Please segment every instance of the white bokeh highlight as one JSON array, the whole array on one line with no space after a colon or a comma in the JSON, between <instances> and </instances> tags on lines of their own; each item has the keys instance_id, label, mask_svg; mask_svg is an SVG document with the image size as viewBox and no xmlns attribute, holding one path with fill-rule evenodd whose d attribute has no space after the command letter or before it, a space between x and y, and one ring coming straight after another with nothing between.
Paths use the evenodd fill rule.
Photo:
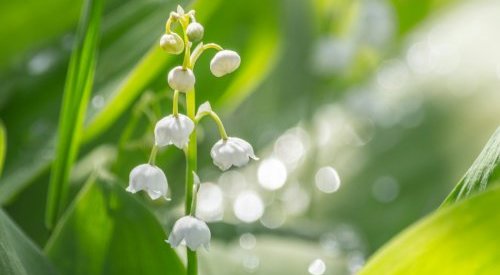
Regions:
<instances>
[{"instance_id":1,"label":"white bokeh highlight","mask_svg":"<svg viewBox=\"0 0 500 275\"><path fill-rule=\"evenodd\" d=\"M236 217L240 220L246 223L251 223L256 221L261 218L264 213L264 204L262 199L259 194L254 191L247 190L240 193L236 198L233 205L233 210Z\"/></svg>"},{"instance_id":2,"label":"white bokeh highlight","mask_svg":"<svg viewBox=\"0 0 500 275\"><path fill-rule=\"evenodd\" d=\"M279 189L284 186L287 179L287 171L286 167L283 162L275 158L270 158L262 161L259 166L257 173L258 181L261 186L268 190L275 190Z\"/></svg>"},{"instance_id":3,"label":"white bokeh highlight","mask_svg":"<svg viewBox=\"0 0 500 275\"><path fill-rule=\"evenodd\" d=\"M337 172L333 167L328 166L324 167L323 167L318 170L315 176L315 184L318 189L322 192L327 193L333 193L337 191L340 187L341 181L339 176Z\"/></svg>"}]
</instances>

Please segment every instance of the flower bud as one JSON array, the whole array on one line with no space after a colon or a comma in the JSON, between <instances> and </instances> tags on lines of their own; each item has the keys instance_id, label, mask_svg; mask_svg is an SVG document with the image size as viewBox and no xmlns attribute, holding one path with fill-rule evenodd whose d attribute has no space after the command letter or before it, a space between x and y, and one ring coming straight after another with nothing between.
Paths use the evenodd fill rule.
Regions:
<instances>
[{"instance_id":1,"label":"flower bud","mask_svg":"<svg viewBox=\"0 0 500 275\"><path fill-rule=\"evenodd\" d=\"M155 136L155 144L160 147L168 145L173 144L179 148L182 149L187 146L188 140L189 142L189 137L192 132L194 128L194 122L188 117L179 113L177 116L173 115L166 116L156 123L154 132Z\"/></svg>"},{"instance_id":2,"label":"flower bud","mask_svg":"<svg viewBox=\"0 0 500 275\"><path fill-rule=\"evenodd\" d=\"M199 219L195 217L191 216L184 216L175 222L173 229L169 236L168 241L172 247L177 247L183 240L189 248L194 251L198 249L202 245L208 250L211 237L211 233L206 223Z\"/></svg>"},{"instance_id":3,"label":"flower bud","mask_svg":"<svg viewBox=\"0 0 500 275\"><path fill-rule=\"evenodd\" d=\"M178 34L174 33L169 33L171 34L165 34L161 37L160 41L160 45L162 49L171 54L179 54L183 52L184 48L184 43L180 36Z\"/></svg>"},{"instance_id":4,"label":"flower bud","mask_svg":"<svg viewBox=\"0 0 500 275\"><path fill-rule=\"evenodd\" d=\"M187 33L188 39L191 41L198 41L202 39L204 34L204 28L201 24L196 22L193 22L189 24L186 31Z\"/></svg>"},{"instance_id":5,"label":"flower bud","mask_svg":"<svg viewBox=\"0 0 500 275\"><path fill-rule=\"evenodd\" d=\"M235 51L227 50L222 50L215 55L211 61L210 65L210 69L213 74L217 77L221 77L234 71L239 67L241 60L239 55Z\"/></svg>"},{"instance_id":6,"label":"flower bud","mask_svg":"<svg viewBox=\"0 0 500 275\"><path fill-rule=\"evenodd\" d=\"M211 151L211 156L215 165L219 167L223 171L227 170L232 166L240 167L246 165L249 161L250 158L255 160L259 160L255 155L252 147L249 143L242 139L234 137L230 137L226 140L220 139L212 148Z\"/></svg>"},{"instance_id":7,"label":"flower bud","mask_svg":"<svg viewBox=\"0 0 500 275\"><path fill-rule=\"evenodd\" d=\"M127 191L133 193L143 190L147 192L150 198L154 200L162 197L166 197L168 189L168 184L167 179L164 173L161 169L156 166L148 164L142 164L137 166L130 172L129 179L129 185L126 190Z\"/></svg>"},{"instance_id":8,"label":"flower bud","mask_svg":"<svg viewBox=\"0 0 500 275\"><path fill-rule=\"evenodd\" d=\"M182 66L177 66L170 71L167 78L169 86L173 89L182 92L187 92L193 89L195 84L195 77L192 71L193 70L187 69L189 68L183 69Z\"/></svg>"}]
</instances>

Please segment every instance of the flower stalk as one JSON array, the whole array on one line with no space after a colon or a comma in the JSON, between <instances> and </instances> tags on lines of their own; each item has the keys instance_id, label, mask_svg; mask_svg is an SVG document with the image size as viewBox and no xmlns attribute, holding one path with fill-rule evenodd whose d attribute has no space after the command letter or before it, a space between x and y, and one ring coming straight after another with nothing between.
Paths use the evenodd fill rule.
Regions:
<instances>
[{"instance_id":1,"label":"flower stalk","mask_svg":"<svg viewBox=\"0 0 500 275\"><path fill-rule=\"evenodd\" d=\"M191 52L192 43L203 39L204 27L196 21L194 11L185 12L179 5L176 12L172 12L166 23L165 32L160 40L160 47L169 54L179 54L184 53L182 65L173 68L167 75L167 82L174 92L172 114L164 117L157 122L154 129L155 143L150 156L148 164L142 164L133 169L130 175L130 182L127 191L134 193L145 190L153 200L162 197L167 198L168 183L165 175L161 169L155 165L156 155L160 147L174 145L184 151L186 160L185 183L185 216L176 221L167 241L173 248L185 243L187 247L187 275L198 275L198 260L196 250L201 247L208 249L211 236L210 230L207 224L196 216L197 193L201 182L196 174L198 162L197 157L197 135L196 126L202 117L209 116L215 121L221 138L213 147L211 153L214 163L222 170L226 170L233 166L240 167L248 163L250 159L257 159L250 144L242 139L228 136L221 119L211 108L209 102L201 104L197 111L195 86L196 80L193 70L197 60L206 49L214 49L218 51L210 64L210 70L214 76L221 77L234 71L240 66L240 57L236 52L224 49L217 44L200 42L195 49ZM179 113L179 98L182 94L186 96L186 114ZM182 29L182 37L172 29L172 24L179 24Z\"/></svg>"},{"instance_id":2,"label":"flower stalk","mask_svg":"<svg viewBox=\"0 0 500 275\"><path fill-rule=\"evenodd\" d=\"M186 195L185 204L185 214L187 215L191 214L192 203L193 199L193 190L195 186L194 176L196 172L197 168L197 138L196 127L191 134L189 138L188 146L185 151L186 159L186 178L185 191ZM197 275L198 272L197 255L196 251L193 251L187 248L187 275ZM189 118L195 121L196 109L196 100L195 91L194 89L186 94L187 114Z\"/></svg>"}]
</instances>

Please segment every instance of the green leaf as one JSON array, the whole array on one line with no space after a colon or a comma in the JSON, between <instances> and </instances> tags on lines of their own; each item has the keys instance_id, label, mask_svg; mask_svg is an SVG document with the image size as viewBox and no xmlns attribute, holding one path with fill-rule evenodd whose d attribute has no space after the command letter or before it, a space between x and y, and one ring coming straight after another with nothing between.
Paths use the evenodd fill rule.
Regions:
<instances>
[{"instance_id":1,"label":"green leaf","mask_svg":"<svg viewBox=\"0 0 500 275\"><path fill-rule=\"evenodd\" d=\"M25 275L34 274L41 275L56 274L49 262L35 244L25 236L23 232L15 225L2 209L0 209L0 274L13 275Z\"/></svg>"},{"instance_id":2,"label":"green leaf","mask_svg":"<svg viewBox=\"0 0 500 275\"><path fill-rule=\"evenodd\" d=\"M500 128L498 128L475 161L458 184L448 196L443 203L443 206L451 204L464 199L481 192L492 186L495 186L500 183Z\"/></svg>"},{"instance_id":3,"label":"green leaf","mask_svg":"<svg viewBox=\"0 0 500 275\"><path fill-rule=\"evenodd\" d=\"M6 143L7 143L6 138L6 131L3 123L0 119L0 176L1 176L3 169L4 161L7 148Z\"/></svg>"},{"instance_id":4,"label":"green leaf","mask_svg":"<svg viewBox=\"0 0 500 275\"><path fill-rule=\"evenodd\" d=\"M403 232L391 241L377 253L373 257L359 274L363 275L376 274L403 274L407 275L416 274L438 274L443 275L450 274L454 275L467 274L498 274L500 270L500 251L497 246L500 241L499 229L500 225L500 188L494 188L479 195L441 209Z\"/></svg>"},{"instance_id":5,"label":"green leaf","mask_svg":"<svg viewBox=\"0 0 500 275\"><path fill-rule=\"evenodd\" d=\"M177 255L164 241L166 237L161 226L148 209L127 193L118 184L91 180L80 192L74 203L61 219L47 245L45 250L48 256L62 274L80 275L109 274L134 275L185 274L183 266Z\"/></svg>"},{"instance_id":6,"label":"green leaf","mask_svg":"<svg viewBox=\"0 0 500 275\"><path fill-rule=\"evenodd\" d=\"M68 191L68 181L72 166L76 158L80 142L80 136L90 95L92 90L96 60L98 42L103 0L87 0L82 15L77 34L75 47L72 53L68 70L60 117L58 139L56 149L56 158L52 167L47 203L46 222L47 226L51 228L63 211L66 203L66 199Z\"/></svg>"}]
</instances>

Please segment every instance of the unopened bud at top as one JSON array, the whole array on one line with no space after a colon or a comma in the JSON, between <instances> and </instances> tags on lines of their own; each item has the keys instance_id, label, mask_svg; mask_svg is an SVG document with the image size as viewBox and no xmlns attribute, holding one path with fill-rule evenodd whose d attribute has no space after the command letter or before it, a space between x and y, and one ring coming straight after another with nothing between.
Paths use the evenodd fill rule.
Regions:
<instances>
[{"instance_id":1,"label":"unopened bud at top","mask_svg":"<svg viewBox=\"0 0 500 275\"><path fill-rule=\"evenodd\" d=\"M179 54L183 52L184 48L184 43L180 36L178 34L174 33L169 33L171 34L165 34L161 37L160 41L160 45L162 49L171 54Z\"/></svg>"},{"instance_id":2,"label":"unopened bud at top","mask_svg":"<svg viewBox=\"0 0 500 275\"><path fill-rule=\"evenodd\" d=\"M196 22L193 22L189 24L186 31L187 33L188 39L191 41L198 41L202 39L204 34L204 28L200 23Z\"/></svg>"},{"instance_id":3,"label":"unopened bud at top","mask_svg":"<svg viewBox=\"0 0 500 275\"><path fill-rule=\"evenodd\" d=\"M195 81L195 77L192 71L193 70L187 69L189 68L183 69L183 67L181 66L177 66L170 71L167 78L169 86L173 89L182 92L187 92L193 89L194 89Z\"/></svg>"},{"instance_id":4,"label":"unopened bud at top","mask_svg":"<svg viewBox=\"0 0 500 275\"><path fill-rule=\"evenodd\" d=\"M241 60L239 55L235 51L227 50L222 50L215 55L211 61L210 66L211 71L216 77L220 77L230 73L234 71L239 67Z\"/></svg>"}]
</instances>

